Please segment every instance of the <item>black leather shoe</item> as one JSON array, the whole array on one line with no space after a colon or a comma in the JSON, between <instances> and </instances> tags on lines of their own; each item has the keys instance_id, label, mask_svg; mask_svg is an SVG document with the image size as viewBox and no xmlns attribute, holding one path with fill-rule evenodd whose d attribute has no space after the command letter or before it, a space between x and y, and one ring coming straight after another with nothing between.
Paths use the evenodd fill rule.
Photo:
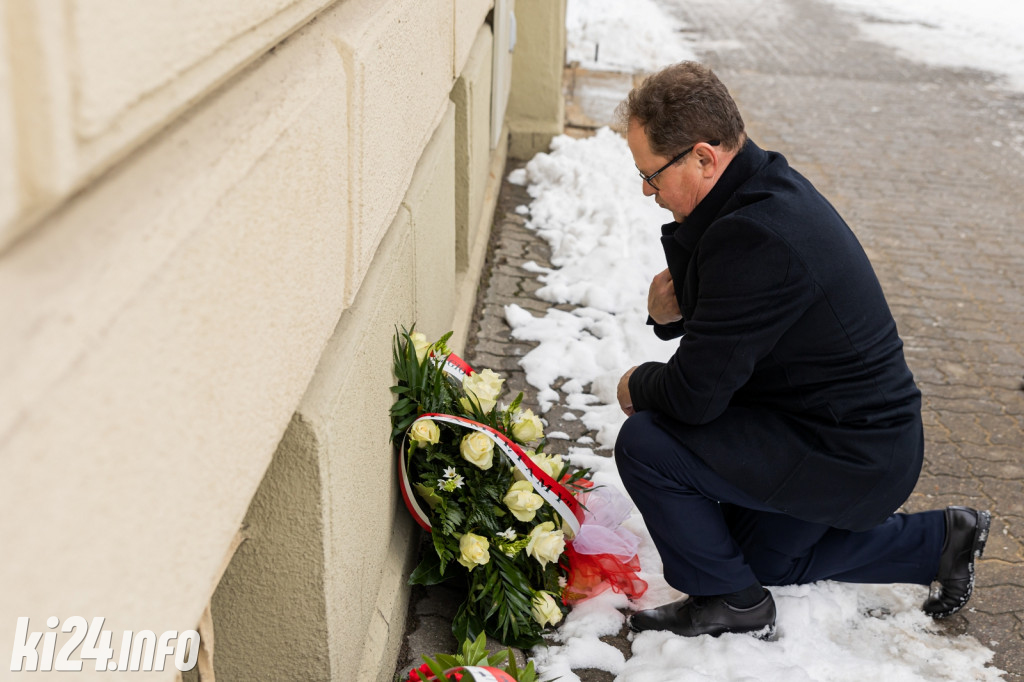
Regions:
<instances>
[{"instance_id":1,"label":"black leather shoe","mask_svg":"<svg viewBox=\"0 0 1024 682\"><path fill-rule=\"evenodd\" d=\"M632 615L628 621L631 629L636 632L651 630L667 630L682 636L695 636L707 634L716 637L724 633L750 633L761 639L771 639L775 631L776 609L771 593L766 590L764 600L752 607L743 609L730 606L721 596L691 597Z\"/></svg>"},{"instance_id":2,"label":"black leather shoe","mask_svg":"<svg viewBox=\"0 0 1024 682\"><path fill-rule=\"evenodd\" d=\"M981 556L988 537L991 520L989 511L979 511L965 507L952 506L945 509L946 534L933 590L922 606L923 610L933 618L945 618L959 611L971 597L975 580L975 559Z\"/></svg>"}]
</instances>

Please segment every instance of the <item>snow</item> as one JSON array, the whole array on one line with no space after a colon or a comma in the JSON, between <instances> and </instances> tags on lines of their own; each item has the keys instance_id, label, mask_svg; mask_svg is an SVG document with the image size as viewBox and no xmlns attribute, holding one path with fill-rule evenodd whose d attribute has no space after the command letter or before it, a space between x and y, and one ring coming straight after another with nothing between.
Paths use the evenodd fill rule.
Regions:
<instances>
[{"instance_id":1,"label":"snow","mask_svg":"<svg viewBox=\"0 0 1024 682\"><path fill-rule=\"evenodd\" d=\"M564 405L577 412L587 429L596 429L601 447L612 447L623 417L615 400L616 382L633 357L667 360L674 349L645 330L647 289L652 276L665 267L659 239L661 224L671 220L670 214L643 198L631 157L623 139L606 127L590 138L578 140L563 136L553 140L551 153L536 156L521 175L533 199L526 224L550 243L552 270L529 266L543 285L536 295L552 304L569 303L578 306L571 312L550 309L544 317L536 317L514 304L505 309L514 338L541 343L520 360L528 382L537 388L541 412L546 412L559 398L551 386L561 376L570 378L561 389L568 394Z\"/></svg>"},{"instance_id":2,"label":"snow","mask_svg":"<svg viewBox=\"0 0 1024 682\"><path fill-rule=\"evenodd\" d=\"M542 286L536 295L552 304L572 304L571 312L550 308L540 317L512 304L504 310L514 338L538 343L521 361L528 382L537 389L542 413L557 405L572 412L597 438L569 445L568 459L593 470L598 484L623 488L609 452L624 418L615 396L618 379L627 368L646 360L667 360L676 343L659 341L646 325L646 294L651 277L665 267L659 228L672 217L644 196L625 141L606 127L587 139L555 138L549 153L541 153L508 179L527 188L532 202L515 210L550 245L552 269L529 262L523 269L536 275ZM683 597L663 580L660 558L637 512L625 524L640 537L641 575L651 586L638 604L610 591L576 606L553 636L549 646L533 650L543 680L580 681L571 669L596 668L614 673L616 682L839 682L878 678L890 682L1002 680L1002 671L986 666L994 653L971 637L945 634L919 608L927 589L910 585L851 585L829 582L772 589L778 607L777 641L764 642L744 635L684 638L664 632L646 632L633 636L631 659L599 637L618 633L625 619L622 611L649 608ZM979 0L965 5L947 0L825 0L859 16L865 35L896 45L905 55L928 63L979 68L1004 76L1024 88L1024 6L1004 0ZM568 59L580 61L584 67L629 72L654 71L667 63L694 57L688 52L696 43L682 36L683 26L660 9L683 1L568 0ZM551 387L562 377L561 395ZM599 45L599 60L593 61L594 45Z\"/></svg>"},{"instance_id":3,"label":"snow","mask_svg":"<svg viewBox=\"0 0 1024 682\"><path fill-rule=\"evenodd\" d=\"M575 606L547 646L535 648L532 653L544 681L557 677L560 682L580 682L572 669L595 668L614 673L616 682L859 682L863 680L884 680L888 682L964 682L970 680L993 682L1002 679L1000 670L985 666L993 654L971 637L940 634L937 625L919 609L926 588L908 585L852 585L830 582L771 589L778 609L776 641L761 641L746 635L687 638L664 632L646 632L633 635L630 659L599 637L618 633L625 619L620 609L650 608L682 597L663 581L660 559L637 513L625 525L640 536L641 577L650 582L649 590L636 605L610 591ZM571 448L568 456L574 463L592 468L597 484L622 488L613 460L585 448Z\"/></svg>"},{"instance_id":4,"label":"snow","mask_svg":"<svg viewBox=\"0 0 1024 682\"><path fill-rule=\"evenodd\" d=\"M653 0L568 0L566 12L567 40L567 62L579 62L583 68L626 72L658 70L668 63L696 59L695 55L680 34L688 28L664 13Z\"/></svg>"},{"instance_id":5,"label":"snow","mask_svg":"<svg viewBox=\"0 0 1024 682\"><path fill-rule=\"evenodd\" d=\"M857 18L863 37L894 47L904 57L931 65L958 68L972 68L991 72L1006 77L1008 86L1024 91L1024 4L1016 0L899 0L827 0Z\"/></svg>"}]
</instances>

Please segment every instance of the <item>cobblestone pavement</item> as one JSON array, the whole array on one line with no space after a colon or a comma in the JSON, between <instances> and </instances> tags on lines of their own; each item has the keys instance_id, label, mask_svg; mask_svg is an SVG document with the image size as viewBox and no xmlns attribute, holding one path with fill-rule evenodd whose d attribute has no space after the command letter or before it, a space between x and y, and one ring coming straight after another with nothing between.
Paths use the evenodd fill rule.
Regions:
<instances>
[{"instance_id":1,"label":"cobblestone pavement","mask_svg":"<svg viewBox=\"0 0 1024 682\"><path fill-rule=\"evenodd\" d=\"M924 472L906 507L910 512L960 503L993 510L993 527L970 608L938 625L952 636L968 633L996 652L993 664L1006 671L1006 680L1024 679L1024 403L1024 191L1024 95L1004 90L993 77L973 71L932 68L906 61L890 49L858 39L852 19L815 0L690 0L676 11L702 45L701 58L716 70L738 101L750 133L760 146L780 151L830 199L858 235L872 259L898 323L909 363L924 395L926 448ZM519 266L529 259L545 265L548 251L513 210L529 200L522 188L505 184L496 214L489 270L482 282L477 331L471 337L467 360L505 373L511 390L533 394L516 362L530 347L510 340L501 306L514 302L539 314L548 307L533 296L539 284ZM411 608L410 638L431 618L444 623L441 603L419 592ZM580 421L562 421L557 407L547 414L550 429L582 437ZM583 682L608 682L614 678L606 672L576 671ZM409 661L418 660L417 643L411 638L406 649ZM628 654L629 644L622 634L609 640Z\"/></svg>"}]
</instances>

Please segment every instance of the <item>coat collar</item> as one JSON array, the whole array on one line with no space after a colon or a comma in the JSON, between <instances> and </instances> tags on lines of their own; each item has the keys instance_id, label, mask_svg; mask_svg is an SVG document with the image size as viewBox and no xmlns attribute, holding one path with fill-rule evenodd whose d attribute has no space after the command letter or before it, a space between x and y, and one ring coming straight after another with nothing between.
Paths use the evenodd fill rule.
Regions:
<instances>
[{"instance_id":1,"label":"coat collar","mask_svg":"<svg viewBox=\"0 0 1024 682\"><path fill-rule=\"evenodd\" d=\"M711 190L681 223L673 221L662 226L662 232L665 237L671 235L683 246L692 250L708 227L719 215L738 189L768 162L768 154L748 138L741 150L729 164L725 171Z\"/></svg>"}]
</instances>

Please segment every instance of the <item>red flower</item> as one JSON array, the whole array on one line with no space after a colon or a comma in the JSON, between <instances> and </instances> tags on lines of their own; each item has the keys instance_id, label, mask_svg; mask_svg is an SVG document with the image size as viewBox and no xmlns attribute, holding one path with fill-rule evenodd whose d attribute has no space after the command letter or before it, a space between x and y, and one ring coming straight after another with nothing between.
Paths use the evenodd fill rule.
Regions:
<instances>
[{"instance_id":1,"label":"red flower","mask_svg":"<svg viewBox=\"0 0 1024 682\"><path fill-rule=\"evenodd\" d=\"M589 489L595 485L591 479L581 478L571 483L571 488L575 488L576 490ZM568 480L572 477L570 473L566 473L561 478L559 482L563 485L570 485Z\"/></svg>"},{"instance_id":2,"label":"red flower","mask_svg":"<svg viewBox=\"0 0 1024 682\"><path fill-rule=\"evenodd\" d=\"M436 682L437 678L433 674L428 664L424 663L418 668L410 671L407 682ZM450 680L461 681L463 676L460 672L454 672L447 678Z\"/></svg>"},{"instance_id":3,"label":"red flower","mask_svg":"<svg viewBox=\"0 0 1024 682\"><path fill-rule=\"evenodd\" d=\"M410 671L409 677L407 682L427 682L436 680L431 671L428 664L424 663L418 669L414 669ZM420 673L424 675L422 677Z\"/></svg>"}]
</instances>

